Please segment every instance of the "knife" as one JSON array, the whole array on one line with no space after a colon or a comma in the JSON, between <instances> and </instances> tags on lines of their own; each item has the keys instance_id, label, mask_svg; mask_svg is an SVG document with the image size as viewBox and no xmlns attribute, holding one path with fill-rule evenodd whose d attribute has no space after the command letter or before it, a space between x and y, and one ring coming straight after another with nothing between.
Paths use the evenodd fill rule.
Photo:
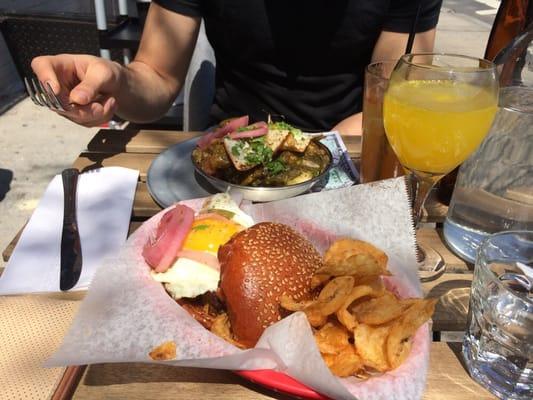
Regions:
<instances>
[{"instance_id":1,"label":"knife","mask_svg":"<svg viewBox=\"0 0 533 400\"><path fill-rule=\"evenodd\" d=\"M60 268L60 290L65 291L70 289L75 286L78 281L81 274L82 264L82 255L81 244L77 222L76 213L76 193L79 171L73 167L62 171L62 178L64 193L64 208L63 223L61 243Z\"/></svg>"}]
</instances>

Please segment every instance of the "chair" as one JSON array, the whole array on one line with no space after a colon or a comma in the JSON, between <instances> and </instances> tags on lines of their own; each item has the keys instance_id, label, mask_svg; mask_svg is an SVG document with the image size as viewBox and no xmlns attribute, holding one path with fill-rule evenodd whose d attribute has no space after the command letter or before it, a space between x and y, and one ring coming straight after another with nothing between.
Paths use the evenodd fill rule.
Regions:
<instances>
[{"instance_id":1,"label":"chair","mask_svg":"<svg viewBox=\"0 0 533 400\"><path fill-rule=\"evenodd\" d=\"M210 109L214 98L215 90L215 68L216 64L214 52L209 43L206 36L204 22L202 21L196 45L187 74L184 86L184 94L183 129L186 131L194 131L205 130L210 123L209 116Z\"/></svg>"}]
</instances>

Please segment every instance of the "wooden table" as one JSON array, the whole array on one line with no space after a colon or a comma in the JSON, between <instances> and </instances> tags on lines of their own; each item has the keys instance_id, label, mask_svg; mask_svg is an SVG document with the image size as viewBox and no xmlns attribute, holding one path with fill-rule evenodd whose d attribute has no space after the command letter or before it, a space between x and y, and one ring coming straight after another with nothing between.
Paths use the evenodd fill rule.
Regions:
<instances>
[{"instance_id":1,"label":"wooden table","mask_svg":"<svg viewBox=\"0 0 533 400\"><path fill-rule=\"evenodd\" d=\"M75 399L152 399L261 399L266 398L285 399L290 398L248 382L228 371L169 367L153 364L101 364L84 367L68 367L53 396L57 399L71 396ZM461 346L459 342L465 327L472 273L472 267L451 253L442 240L441 224L447 208L433 199L426 208L425 221L432 223L419 231L419 240L432 246L441 253L447 265L447 272L437 280L423 285L426 295L441 298L436 308L433 325L434 341L431 346L430 366L424 399L494 399L492 395L471 379L464 368L460 352ZM88 150L80 154L73 165L83 171L104 166L121 166L140 169L140 176L135 196L130 227L130 234L145 220L161 210L151 197L147 189L146 174L151 161L163 150L176 143L194 137L198 133L166 131L100 130L88 145ZM344 138L352 159L358 159L360 152L360 138ZM18 238L17 236L3 252L4 260L8 259Z\"/></svg>"}]
</instances>

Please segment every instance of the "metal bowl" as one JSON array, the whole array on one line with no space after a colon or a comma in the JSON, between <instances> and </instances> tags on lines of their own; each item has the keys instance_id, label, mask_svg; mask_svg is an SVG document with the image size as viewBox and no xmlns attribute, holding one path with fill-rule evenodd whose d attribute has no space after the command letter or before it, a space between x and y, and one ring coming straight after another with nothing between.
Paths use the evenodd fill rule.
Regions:
<instances>
[{"instance_id":1,"label":"metal bowl","mask_svg":"<svg viewBox=\"0 0 533 400\"><path fill-rule=\"evenodd\" d=\"M265 187L245 186L231 183L216 177L211 176L205 173L194 161L191 153L191 159L197 173L210 183L215 188L224 193L229 187L232 193L241 193L244 199L259 202L266 202L290 198L306 192L327 175L333 163L333 158L329 148L316 140L315 143L327 151L329 158L329 162L323 172L317 176L307 181L298 184L276 187Z\"/></svg>"}]
</instances>

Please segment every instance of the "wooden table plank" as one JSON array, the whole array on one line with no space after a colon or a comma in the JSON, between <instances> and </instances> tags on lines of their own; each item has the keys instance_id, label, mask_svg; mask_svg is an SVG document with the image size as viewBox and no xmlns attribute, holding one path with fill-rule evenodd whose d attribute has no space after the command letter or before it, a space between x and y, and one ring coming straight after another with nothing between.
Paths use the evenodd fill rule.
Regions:
<instances>
[{"instance_id":1,"label":"wooden table plank","mask_svg":"<svg viewBox=\"0 0 533 400\"><path fill-rule=\"evenodd\" d=\"M88 367L72 399L79 400L100 398L113 399L145 399L172 400L201 398L206 399L289 399L287 397L250 383L228 371L173 367L158 365L132 364L99 364ZM494 399L491 395L470 378L461 363L460 343L451 344L435 342L431 344L430 362L425 399L430 400L438 399L457 400L475 396L477 400Z\"/></svg>"},{"instance_id":2,"label":"wooden table plank","mask_svg":"<svg viewBox=\"0 0 533 400\"><path fill-rule=\"evenodd\" d=\"M133 218L149 218L157 213L163 209L153 200L153 199L148 190L147 184L143 182L139 182L136 189L133 207Z\"/></svg>"},{"instance_id":3,"label":"wooden table plank","mask_svg":"<svg viewBox=\"0 0 533 400\"><path fill-rule=\"evenodd\" d=\"M162 130L117 130L101 129L93 138L89 143L87 147L90 152L121 153L145 153L158 154L169 147L182 141L201 135L201 132L166 131Z\"/></svg>"},{"instance_id":4,"label":"wooden table plank","mask_svg":"<svg viewBox=\"0 0 533 400\"><path fill-rule=\"evenodd\" d=\"M462 274L446 273L437 280L423 284L424 295L431 298L439 297L440 299L436 306L433 318L433 325L432 329L434 332L447 331L464 331L466 327L471 285L472 281L472 274Z\"/></svg>"},{"instance_id":5,"label":"wooden table plank","mask_svg":"<svg viewBox=\"0 0 533 400\"><path fill-rule=\"evenodd\" d=\"M446 271L452 273L473 273L473 265L456 256L447 246L444 242L442 234L442 229L429 228L421 227L416 234L420 245L430 247L437 251L442 257L446 264Z\"/></svg>"},{"instance_id":6,"label":"wooden table plank","mask_svg":"<svg viewBox=\"0 0 533 400\"><path fill-rule=\"evenodd\" d=\"M23 230L26 225L26 222L24 225L18 232L3 251L2 254L3 261L6 262L8 261L21 235Z\"/></svg>"},{"instance_id":7,"label":"wooden table plank","mask_svg":"<svg viewBox=\"0 0 533 400\"><path fill-rule=\"evenodd\" d=\"M82 152L75 161L73 166L83 172L101 167L118 166L140 170L140 182L146 182L146 177L147 171L155 155L148 153L104 153Z\"/></svg>"},{"instance_id":8,"label":"wooden table plank","mask_svg":"<svg viewBox=\"0 0 533 400\"><path fill-rule=\"evenodd\" d=\"M433 342L431 346L430 363L427 380L426 391L423 397L424 400L462 400L466 399L487 400L492 400L497 398L470 378L464 366L461 351L461 343L455 343Z\"/></svg>"},{"instance_id":9,"label":"wooden table plank","mask_svg":"<svg viewBox=\"0 0 533 400\"><path fill-rule=\"evenodd\" d=\"M353 159L355 158L356 159L360 158L361 152L361 136L344 136L343 139L344 142L348 151L349 156Z\"/></svg>"},{"instance_id":10,"label":"wooden table plank","mask_svg":"<svg viewBox=\"0 0 533 400\"><path fill-rule=\"evenodd\" d=\"M129 236L133 233L142 225L143 221L131 221L129 226L128 235Z\"/></svg>"},{"instance_id":11,"label":"wooden table plank","mask_svg":"<svg viewBox=\"0 0 533 400\"><path fill-rule=\"evenodd\" d=\"M436 190L432 190L428 196L423 208L422 217L421 217L423 222L434 223L442 223L446 216L449 207L444 204L438 199L436 194Z\"/></svg>"},{"instance_id":12,"label":"wooden table plank","mask_svg":"<svg viewBox=\"0 0 533 400\"><path fill-rule=\"evenodd\" d=\"M168 131L162 130L117 130L101 129L88 144L88 151L93 152L118 153L150 153L157 154L169 147L184 140L202 135L201 132ZM361 136L347 136L343 138L349 154L351 158L359 158L361 153Z\"/></svg>"},{"instance_id":13,"label":"wooden table plank","mask_svg":"<svg viewBox=\"0 0 533 400\"><path fill-rule=\"evenodd\" d=\"M131 363L127 364L101 364L89 366L72 399L80 400L101 398L112 399L200 399L281 399L286 400L294 398L275 393L248 382L230 371L205 369L171 367L161 365Z\"/></svg>"},{"instance_id":14,"label":"wooden table plank","mask_svg":"<svg viewBox=\"0 0 533 400\"><path fill-rule=\"evenodd\" d=\"M197 136L201 136L203 132L192 132L161 130L119 130L101 129L88 144L88 150L92 152L118 152L139 153L158 153L175 144L180 142ZM359 158L361 153L361 136L347 136L343 138L349 154L353 158Z\"/></svg>"}]
</instances>

